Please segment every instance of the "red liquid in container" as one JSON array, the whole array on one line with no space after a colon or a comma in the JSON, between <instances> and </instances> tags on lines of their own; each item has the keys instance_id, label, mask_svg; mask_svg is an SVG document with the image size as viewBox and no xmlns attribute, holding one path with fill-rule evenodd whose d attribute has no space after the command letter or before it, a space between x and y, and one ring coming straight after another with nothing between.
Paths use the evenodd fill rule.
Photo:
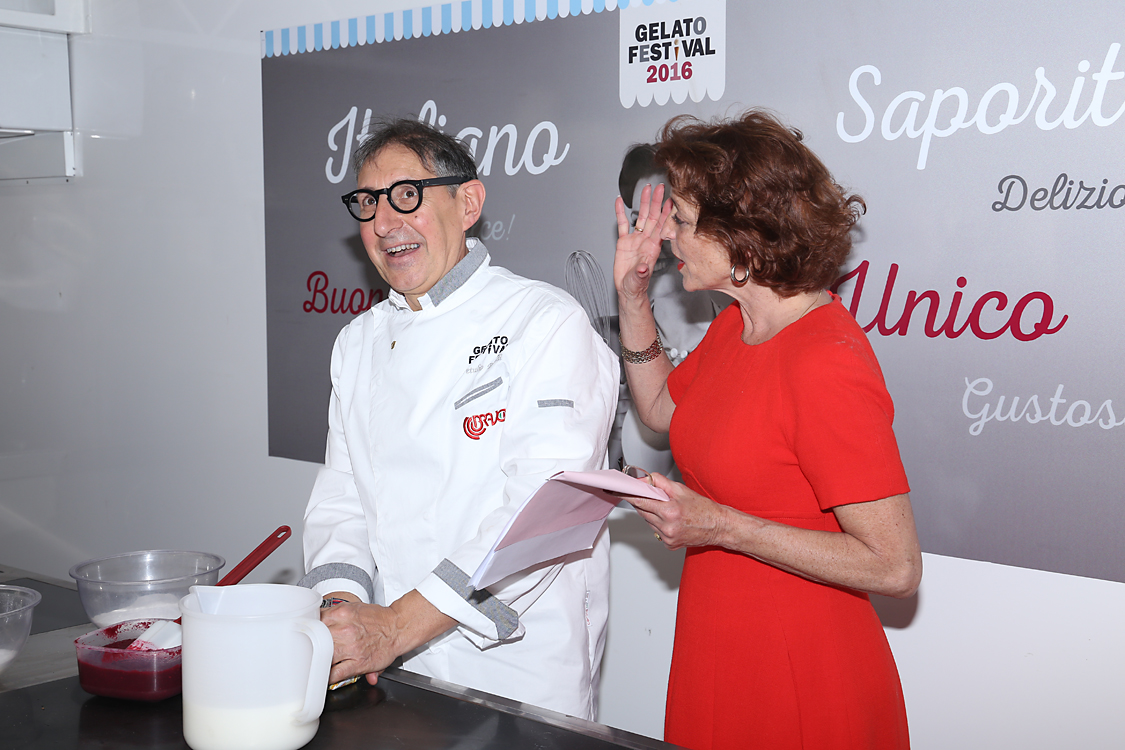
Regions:
<instances>
[{"instance_id":1,"label":"red liquid in container","mask_svg":"<svg viewBox=\"0 0 1125 750\"><path fill-rule=\"evenodd\" d=\"M80 684L83 689L93 694L116 698L146 701L157 701L179 694L182 688L182 671L180 662L159 671L140 669L117 669L91 664L87 664L80 672Z\"/></svg>"},{"instance_id":2,"label":"red liquid in container","mask_svg":"<svg viewBox=\"0 0 1125 750\"><path fill-rule=\"evenodd\" d=\"M106 645L102 648L117 649L125 650L137 639L131 638L127 638L129 639L120 640Z\"/></svg>"},{"instance_id":3,"label":"red liquid in container","mask_svg":"<svg viewBox=\"0 0 1125 750\"><path fill-rule=\"evenodd\" d=\"M80 684L83 690L101 696L131 700L158 701L179 694L182 688L182 648L145 651L128 651L127 646L151 625L153 620L122 623L85 635L76 640Z\"/></svg>"}]
</instances>

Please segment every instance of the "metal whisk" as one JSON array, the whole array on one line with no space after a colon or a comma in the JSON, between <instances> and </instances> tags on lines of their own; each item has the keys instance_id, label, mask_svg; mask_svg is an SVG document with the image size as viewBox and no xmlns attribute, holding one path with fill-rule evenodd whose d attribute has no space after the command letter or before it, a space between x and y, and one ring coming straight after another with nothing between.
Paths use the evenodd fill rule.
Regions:
<instances>
[{"instance_id":1,"label":"metal whisk","mask_svg":"<svg viewBox=\"0 0 1125 750\"><path fill-rule=\"evenodd\" d=\"M593 327L608 345L610 336L610 314L609 301L606 283L602 270L591 254L586 251L579 250L571 253L566 260L565 269L565 283L567 291L575 298L587 314Z\"/></svg>"}]
</instances>

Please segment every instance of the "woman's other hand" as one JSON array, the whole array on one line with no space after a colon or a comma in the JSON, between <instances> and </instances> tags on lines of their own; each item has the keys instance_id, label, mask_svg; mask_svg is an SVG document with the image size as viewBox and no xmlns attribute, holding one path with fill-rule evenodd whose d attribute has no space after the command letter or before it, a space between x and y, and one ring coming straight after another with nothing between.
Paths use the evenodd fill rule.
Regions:
<instances>
[{"instance_id":1,"label":"woman's other hand","mask_svg":"<svg viewBox=\"0 0 1125 750\"><path fill-rule=\"evenodd\" d=\"M685 485L671 480L658 473L649 474L651 484L662 490L670 497L665 501L633 496L624 497L650 526L664 545L672 550L693 546L709 546L718 544L723 530L727 508L693 491Z\"/></svg>"},{"instance_id":2,"label":"woman's other hand","mask_svg":"<svg viewBox=\"0 0 1125 750\"><path fill-rule=\"evenodd\" d=\"M615 204L619 236L616 247L614 263L614 282L618 293L628 298L636 298L646 295L655 262L660 252L663 228L672 209L671 200L664 201L665 187L661 184L654 189L648 184L642 190L635 229L629 226L628 213L622 199L617 197Z\"/></svg>"},{"instance_id":3,"label":"woman's other hand","mask_svg":"<svg viewBox=\"0 0 1125 750\"><path fill-rule=\"evenodd\" d=\"M773 566L812 580L898 598L910 596L916 591L921 577L922 561L908 495L900 495L869 502L840 506L834 509L842 532L808 530L760 518L719 504L659 474L651 474L652 484L669 494L669 502L631 496L624 497L652 528L668 549L692 546L717 546L748 555Z\"/></svg>"}]
</instances>

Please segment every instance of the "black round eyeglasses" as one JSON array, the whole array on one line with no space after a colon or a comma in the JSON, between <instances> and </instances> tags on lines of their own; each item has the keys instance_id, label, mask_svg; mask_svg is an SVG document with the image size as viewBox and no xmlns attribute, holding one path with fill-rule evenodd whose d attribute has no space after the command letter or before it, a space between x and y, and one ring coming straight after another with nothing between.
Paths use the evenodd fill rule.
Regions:
<instances>
[{"instance_id":1,"label":"black round eyeglasses","mask_svg":"<svg viewBox=\"0 0 1125 750\"><path fill-rule=\"evenodd\" d=\"M358 221L365 222L374 219L380 195L386 195L389 203L394 210L403 214L413 213L421 206L424 188L433 186L458 185L474 178L466 176L453 176L414 180L403 180L381 190L358 189L341 197L350 214Z\"/></svg>"}]
</instances>

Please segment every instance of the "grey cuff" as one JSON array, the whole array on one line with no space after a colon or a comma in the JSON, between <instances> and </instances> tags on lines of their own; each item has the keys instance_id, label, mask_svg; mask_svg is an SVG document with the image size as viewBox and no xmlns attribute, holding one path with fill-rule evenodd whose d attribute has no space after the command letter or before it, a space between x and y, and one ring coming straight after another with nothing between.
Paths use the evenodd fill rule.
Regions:
<instances>
[{"instance_id":1,"label":"grey cuff","mask_svg":"<svg viewBox=\"0 0 1125 750\"><path fill-rule=\"evenodd\" d=\"M366 571L357 566L345 563L328 563L317 567L310 571L296 584L311 589L321 582L332 579L347 579L355 582L364 588L367 594L369 602L374 602L375 598L373 581Z\"/></svg>"},{"instance_id":2,"label":"grey cuff","mask_svg":"<svg viewBox=\"0 0 1125 750\"><path fill-rule=\"evenodd\" d=\"M494 623L497 630L497 640L503 640L515 632L519 624L518 614L485 589L477 590L468 585L471 577L446 558L434 569L434 574L470 605Z\"/></svg>"}]
</instances>

